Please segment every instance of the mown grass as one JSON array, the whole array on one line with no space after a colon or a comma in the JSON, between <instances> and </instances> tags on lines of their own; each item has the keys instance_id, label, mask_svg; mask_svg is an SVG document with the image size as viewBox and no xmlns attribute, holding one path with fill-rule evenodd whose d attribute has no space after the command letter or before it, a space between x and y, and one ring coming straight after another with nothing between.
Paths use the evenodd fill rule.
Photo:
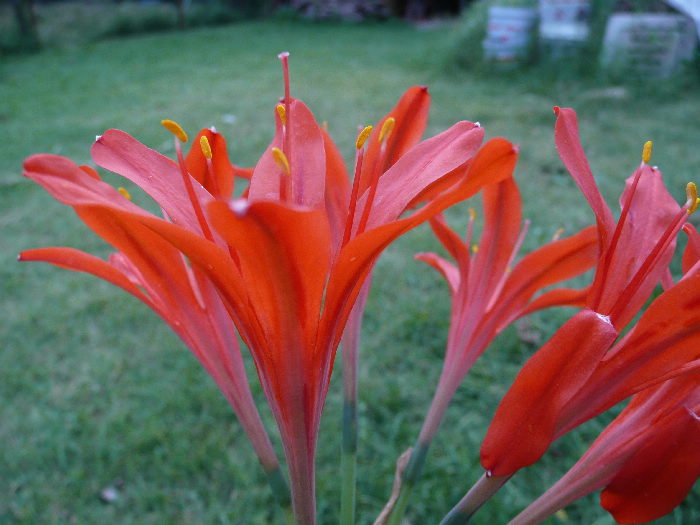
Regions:
<instances>
[{"instance_id":1,"label":"mown grass","mask_svg":"<svg viewBox=\"0 0 700 525\"><path fill-rule=\"evenodd\" d=\"M517 173L532 226L525 249L546 240L562 225L569 233L591 221L591 213L556 157L552 139L552 104L578 108L583 140L604 192L611 203L637 162L645 139L655 140L654 162L664 170L671 189L682 201L685 182L699 174L700 92L676 90L660 81L612 92L592 79L554 80L530 73L472 74L445 66L452 43L449 26L424 31L397 24L369 26L297 24L272 21L50 49L38 55L8 59L0 70L0 256L1 309L0 334L0 523L247 524L274 523L278 518L268 487L239 425L214 385L183 346L151 312L128 296L98 280L42 265L15 263L15 255L24 248L64 244L106 255L107 251L69 211L20 176L22 159L33 152L53 152L89 163L88 148L95 136L110 127L122 128L161 152L172 153L171 138L157 125L162 118L174 118L190 131L213 124L228 137L235 163L252 165L272 137L272 108L282 91L277 52L291 50L293 92L314 110L349 157L358 125L375 122L410 84L430 85L433 103L428 135L464 118L481 122L489 136L503 135L520 144L521 155ZM360 379L359 523L370 523L389 497L395 458L414 441L439 372L449 312L448 292L439 277L412 260L413 253L437 248L425 227L392 246L378 265L367 310ZM480 474L478 448L493 411L523 361L536 349L510 330L500 337L458 391L434 446L407 517L415 525L436 523ZM559 477L587 446L604 423L595 420L556 444L542 463L520 473L477 516L475 523L503 523ZM318 459L320 524L337 522L340 383L335 376L322 423ZM550 522L607 525L610 520L590 496ZM659 523L681 525L698 521L700 500L696 490L683 507ZM531 328L543 338L565 317L557 312L531 318ZM258 386L254 388L271 434L277 435ZM120 497L108 504L99 495L105 487L116 487ZM450 217L463 222L464 207Z\"/></svg>"}]
</instances>

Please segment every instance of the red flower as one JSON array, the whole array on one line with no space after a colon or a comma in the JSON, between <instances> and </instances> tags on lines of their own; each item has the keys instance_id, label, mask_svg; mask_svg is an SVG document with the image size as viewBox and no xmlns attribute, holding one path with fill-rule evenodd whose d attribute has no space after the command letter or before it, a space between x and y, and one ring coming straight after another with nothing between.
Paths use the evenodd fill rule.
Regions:
<instances>
[{"instance_id":1,"label":"red flower","mask_svg":"<svg viewBox=\"0 0 700 525\"><path fill-rule=\"evenodd\" d=\"M586 302L586 308L574 316L525 364L499 406L481 448L482 465L494 476L506 476L538 460L553 441L571 429L642 389L692 369L699 355L695 341L700 340L700 301L697 268L657 298L632 330L616 344L621 329L635 316L665 273L673 251L676 234L698 202L693 185L689 187L689 201L681 208L671 198L663 185L660 172L647 164L650 154L645 150L643 162L628 181L621 199L622 212L616 225L596 186L580 145L575 114L571 110L563 109L558 111L555 139L562 159L591 204L598 222L600 255L595 277Z\"/></svg>"},{"instance_id":2,"label":"red flower","mask_svg":"<svg viewBox=\"0 0 700 525\"><path fill-rule=\"evenodd\" d=\"M601 505L612 514L617 522L626 524L648 522L666 515L684 499L700 474L700 377L698 373L676 378L636 394L622 413L604 430L578 462L553 486L512 521L509 525L522 525L540 522L553 513L589 493L602 488Z\"/></svg>"},{"instance_id":3,"label":"red flower","mask_svg":"<svg viewBox=\"0 0 700 525\"><path fill-rule=\"evenodd\" d=\"M161 220L131 202L128 193L122 188L118 191L103 181L93 169L86 166L79 167L70 160L54 155L39 154L28 158L24 164L24 175L34 180L61 202L71 206L89 227L117 250L107 261L72 248L46 248L23 251L19 257L19 261L44 261L65 268L95 275L127 291L145 303L161 317L191 350L213 378L233 408L267 472L275 472L279 464L252 397L238 346L235 327L210 279L196 267L189 267L178 250L138 221L144 217ZM200 229L191 204L188 200L178 165L119 131L109 131L96 142L92 152L96 159L103 160L105 148L117 148L126 154L118 171L138 185L160 205L167 217L199 235ZM227 158L223 136L205 129L201 134L210 138L216 175L220 175L219 196L231 192L234 169ZM194 173L207 172L205 158L190 154L187 168ZM213 201L212 195L199 185L196 197L202 202Z\"/></svg>"},{"instance_id":4,"label":"red flower","mask_svg":"<svg viewBox=\"0 0 700 525\"><path fill-rule=\"evenodd\" d=\"M160 239L188 257L194 276L204 276L212 282L226 310L252 354L264 390L281 433L290 473L295 516L299 524L315 523L314 458L319 421L330 378L335 351L360 289L382 250L395 238L450 206L476 193L482 186L510 177L517 153L509 142L497 138L480 147L484 131L470 122L460 122L448 130L408 149L423 129L426 94L423 88L410 89L395 115L371 133L368 146L358 143L358 175L352 190L335 147L303 103L290 97L285 55L285 98L276 108L277 131L274 140L255 167L246 196L231 202L213 199L210 193L192 181L178 148L181 169L120 131L108 131L93 145L93 157L99 165L134 180L158 201L165 211L166 220L148 214L124 200L96 193L89 187L60 189L86 222L107 239L136 243L148 263L159 254L150 254L151 239ZM67 162L53 157L41 157L41 171L49 170L54 163ZM403 217L405 211L424 201L424 206ZM216 174L219 191L213 193L226 197Z\"/></svg>"},{"instance_id":5,"label":"red flower","mask_svg":"<svg viewBox=\"0 0 700 525\"><path fill-rule=\"evenodd\" d=\"M486 186L482 191L484 211L484 230L479 244L474 246L475 254L470 253L471 234L474 218L472 213L465 242L449 227L441 216L430 221L433 231L455 261L456 265L433 253L418 254L418 258L436 268L448 282L452 298L452 312L445 359L442 372L433 401L419 438L419 443L429 443L435 433L449 401L464 377L476 361L500 332L521 316L543 308L559 305L580 306L585 301L586 291L559 288L546 292L533 301L535 294L546 287L584 272L594 265L598 254L595 229L590 227L573 236L552 242L528 254L512 267L528 226L521 231L521 199L516 183L510 178L496 184Z\"/></svg>"}]
</instances>

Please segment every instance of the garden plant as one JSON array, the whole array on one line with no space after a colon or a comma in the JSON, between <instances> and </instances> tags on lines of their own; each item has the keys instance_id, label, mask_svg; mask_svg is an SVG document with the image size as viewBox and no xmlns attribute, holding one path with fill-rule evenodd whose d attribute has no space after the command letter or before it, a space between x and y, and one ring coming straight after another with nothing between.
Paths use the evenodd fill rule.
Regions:
<instances>
[{"instance_id":1,"label":"garden plant","mask_svg":"<svg viewBox=\"0 0 700 525\"><path fill-rule=\"evenodd\" d=\"M427 86L410 87L377 123L357 130L354 161L349 169L328 131L292 92L288 53L281 53L284 90L270 108L274 138L251 169L231 162L226 138L214 128L203 128L192 137L173 119L161 123L173 137L174 159L160 154L123 131L111 129L97 137L90 150L94 165L125 178L139 193L110 182L94 168L55 154L34 154L25 160L24 173L61 203L72 207L79 218L114 250L105 259L68 246L26 249L19 256L19 261L41 261L99 277L137 297L161 317L208 371L236 414L288 524L311 525L317 523L316 462L321 420L338 351L343 384L342 441L337 459L341 525L356 523L357 450L359 445L358 370L363 319L378 259L387 247L415 227L427 222L446 253L422 252L415 257L436 270L447 282L452 304L442 372L436 385L414 385L435 392L414 446L396 461L396 483L375 523L398 525L416 498L428 452L454 394L479 359L488 360L495 339L518 320L534 312L561 306L570 307L568 319L524 363L496 410L479 450L483 474L454 506L432 520L445 524L465 523L522 469L538 462L559 438L626 400L630 400L561 479L525 509L513 509L511 524L537 524L580 498L600 489L600 505L619 523L645 523L667 515L685 499L700 473L700 235L688 221L700 202L694 183L687 184L685 203L673 198L652 159L652 142L640 144L641 160L627 179L620 178L620 213L615 215L602 196L583 149L575 110L555 106L554 140L561 161L592 210L596 223L566 236L560 232L536 249L522 249L531 223L523 220L521 191L513 175L520 148L504 138L485 139L482 125L463 120L423 141L431 98ZM248 351L283 445L284 461L278 455L245 370ZM466 200L480 201L480 212L468 209L465 233L451 228L449 209ZM678 237L687 236L680 278L671 273Z\"/></svg>"}]
</instances>

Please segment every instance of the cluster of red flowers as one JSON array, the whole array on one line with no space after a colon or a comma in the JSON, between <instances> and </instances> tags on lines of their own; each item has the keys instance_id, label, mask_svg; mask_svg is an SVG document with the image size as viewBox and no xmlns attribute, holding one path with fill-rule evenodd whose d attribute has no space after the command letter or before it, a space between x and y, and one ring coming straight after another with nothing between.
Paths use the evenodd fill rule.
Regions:
<instances>
[{"instance_id":1,"label":"cluster of red flowers","mask_svg":"<svg viewBox=\"0 0 700 525\"><path fill-rule=\"evenodd\" d=\"M557 304L581 308L524 366L499 407L482 446L481 457L489 479L501 484L519 469L537 461L556 438L632 395L632 401L567 475L513 523L533 523L592 490L603 488L602 503L620 523L647 521L667 513L683 499L700 473L700 264L700 236L685 221L699 200L690 185L688 202L681 208L667 193L658 170L648 165L649 153L627 183L617 224L599 193L579 141L575 113L557 107L556 142L560 155L595 212L597 226L544 246L514 262L523 238L520 195L512 177L518 149L501 137L483 143L483 128L466 120L423 142L430 97L425 87L410 88L384 118L358 135L354 173L351 178L333 141L302 102L290 96L287 57L284 53L285 96L275 108L276 136L253 169L242 169L230 163L224 138L213 129L201 130L187 156L180 149L187 135L172 121L162 122L175 136L177 158L174 162L121 131L109 129L91 146L94 163L137 184L163 210L160 217L134 204L126 190L106 184L94 169L51 154L34 155L26 160L23 172L61 202L71 206L87 226L116 250L107 261L69 247L25 250L19 260L45 262L98 276L131 293L160 315L198 358L230 402L268 474L279 477L279 462L252 398L237 340L239 335L250 352L281 435L289 473L294 517L298 524L315 524L314 460L319 423L338 346L345 330L352 358L372 269L385 246L426 220L457 265L432 253L417 256L442 272L451 289L453 309L444 369L419 439L422 458L459 383L498 333L522 315ZM448 227L440 212L482 191L485 226L476 252L471 250L471 220L466 241ZM668 270L677 234L683 227L690 238L684 257L684 276L674 284ZM558 288L537 295L541 289L596 267L594 282L585 290ZM666 289L624 336L620 336L661 281ZM468 495L448 519L467 518L480 503Z\"/></svg>"}]
</instances>

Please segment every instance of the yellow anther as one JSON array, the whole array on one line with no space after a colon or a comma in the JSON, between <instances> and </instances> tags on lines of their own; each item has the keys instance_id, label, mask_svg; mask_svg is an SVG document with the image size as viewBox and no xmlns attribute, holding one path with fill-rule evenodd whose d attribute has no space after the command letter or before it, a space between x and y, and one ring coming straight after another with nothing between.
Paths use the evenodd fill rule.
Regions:
<instances>
[{"instance_id":1,"label":"yellow anther","mask_svg":"<svg viewBox=\"0 0 700 525\"><path fill-rule=\"evenodd\" d=\"M367 139L372 132L373 126L366 126L359 134L356 141L356 148L357 150L361 149L364 145Z\"/></svg>"},{"instance_id":2,"label":"yellow anther","mask_svg":"<svg viewBox=\"0 0 700 525\"><path fill-rule=\"evenodd\" d=\"M477 254L479 250L479 246L477 244L473 244L471 248L473 254Z\"/></svg>"},{"instance_id":3,"label":"yellow anther","mask_svg":"<svg viewBox=\"0 0 700 525\"><path fill-rule=\"evenodd\" d=\"M651 159L652 153L653 142L651 141L646 141L643 148L642 158L642 162L646 164L648 164Z\"/></svg>"},{"instance_id":4,"label":"yellow anther","mask_svg":"<svg viewBox=\"0 0 700 525\"><path fill-rule=\"evenodd\" d=\"M286 109L284 105L283 104L279 104L276 106L276 110L280 120L283 125L286 125Z\"/></svg>"},{"instance_id":5,"label":"yellow anther","mask_svg":"<svg viewBox=\"0 0 700 525\"><path fill-rule=\"evenodd\" d=\"M555 232L552 238L552 241L557 241L564 232L564 228L563 227L559 227Z\"/></svg>"},{"instance_id":6,"label":"yellow anther","mask_svg":"<svg viewBox=\"0 0 700 525\"><path fill-rule=\"evenodd\" d=\"M131 200L131 196L129 192L123 187L116 188L126 199Z\"/></svg>"},{"instance_id":7,"label":"yellow anther","mask_svg":"<svg viewBox=\"0 0 700 525\"><path fill-rule=\"evenodd\" d=\"M471 222L475 221L476 219L477 214L475 209L474 208L470 208L469 207L468 212L470 219Z\"/></svg>"},{"instance_id":8,"label":"yellow anther","mask_svg":"<svg viewBox=\"0 0 700 525\"><path fill-rule=\"evenodd\" d=\"M686 193L688 201L692 203L687 209L687 213L690 214L696 211L700 202L700 200L698 197L698 192L695 183L689 182L686 187Z\"/></svg>"},{"instance_id":9,"label":"yellow anther","mask_svg":"<svg viewBox=\"0 0 700 525\"><path fill-rule=\"evenodd\" d=\"M395 117L388 117L384 122L380 130L378 140L380 143L388 139L392 132L395 125Z\"/></svg>"},{"instance_id":10,"label":"yellow anther","mask_svg":"<svg viewBox=\"0 0 700 525\"><path fill-rule=\"evenodd\" d=\"M200 144L201 150L204 156L208 159L212 159L213 156L212 153L211 147L208 139L206 135L202 135L200 138Z\"/></svg>"},{"instance_id":11,"label":"yellow anther","mask_svg":"<svg viewBox=\"0 0 700 525\"><path fill-rule=\"evenodd\" d=\"M177 139L184 143L188 141L187 135L182 128L178 123L172 120L165 119L161 121L161 125L170 132L177 137Z\"/></svg>"},{"instance_id":12,"label":"yellow anther","mask_svg":"<svg viewBox=\"0 0 700 525\"><path fill-rule=\"evenodd\" d=\"M290 175L290 167L289 162L286 156L283 151L278 148L274 147L272 149L272 155L275 162L278 166L286 175Z\"/></svg>"}]
</instances>

